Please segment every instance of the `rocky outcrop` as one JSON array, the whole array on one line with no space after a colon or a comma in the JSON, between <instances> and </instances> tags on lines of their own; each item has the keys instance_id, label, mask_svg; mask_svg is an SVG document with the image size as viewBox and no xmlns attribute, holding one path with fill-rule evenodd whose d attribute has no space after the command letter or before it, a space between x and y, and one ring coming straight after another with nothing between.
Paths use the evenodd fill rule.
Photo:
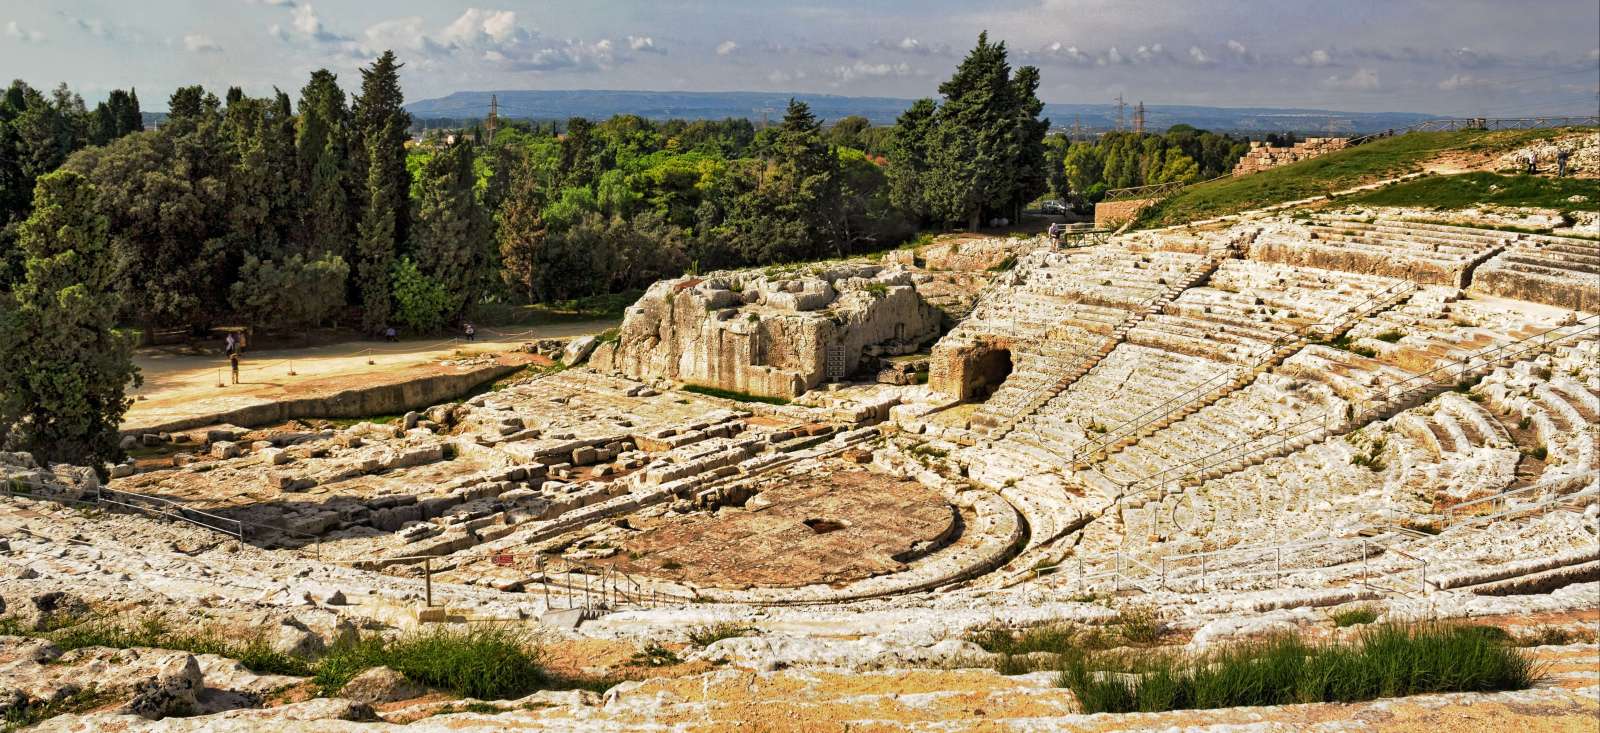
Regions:
<instances>
[{"instance_id":1,"label":"rocky outcrop","mask_svg":"<svg viewBox=\"0 0 1600 733\"><path fill-rule=\"evenodd\" d=\"M905 268L862 263L811 267L782 273L738 271L658 282L627 312L618 341L599 345L590 360L596 369L642 379L663 379L761 395L792 398L828 379L845 377L861 366L864 350L873 345L879 353L906 354L937 335L943 315L919 296L913 273Z\"/></svg>"}]
</instances>

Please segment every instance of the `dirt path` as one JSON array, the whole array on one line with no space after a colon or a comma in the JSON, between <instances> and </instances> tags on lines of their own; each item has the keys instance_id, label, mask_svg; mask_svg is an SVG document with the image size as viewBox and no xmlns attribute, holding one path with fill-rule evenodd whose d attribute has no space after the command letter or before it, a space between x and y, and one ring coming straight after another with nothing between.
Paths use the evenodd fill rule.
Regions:
<instances>
[{"instance_id":1,"label":"dirt path","mask_svg":"<svg viewBox=\"0 0 1600 733\"><path fill-rule=\"evenodd\" d=\"M364 381L385 382L414 373L420 376L435 370L429 365L459 352L472 354L511 351L530 340L596 333L617 324L611 320L596 320L540 326L526 329L479 329L478 340L470 345L456 339L415 340L390 343L375 341L353 341L299 349L247 351L241 361L240 385L217 386L229 381L228 361L220 352L210 355L180 355L157 349L141 349L133 359L143 375L144 385L129 392L136 400L124 419L124 427L162 423L194 415L210 414L266 401L313 396L358 386Z\"/></svg>"}]
</instances>

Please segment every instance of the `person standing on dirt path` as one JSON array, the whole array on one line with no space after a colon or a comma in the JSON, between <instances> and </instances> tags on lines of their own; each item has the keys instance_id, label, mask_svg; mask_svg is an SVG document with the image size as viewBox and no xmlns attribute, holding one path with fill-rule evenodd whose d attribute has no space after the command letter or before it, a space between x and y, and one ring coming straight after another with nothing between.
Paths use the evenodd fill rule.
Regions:
<instances>
[{"instance_id":1,"label":"person standing on dirt path","mask_svg":"<svg viewBox=\"0 0 1600 733\"><path fill-rule=\"evenodd\" d=\"M385 337L387 342L397 342L398 339L396 329L392 326L388 326L385 330Z\"/></svg>"},{"instance_id":2,"label":"person standing on dirt path","mask_svg":"<svg viewBox=\"0 0 1600 733\"><path fill-rule=\"evenodd\" d=\"M1565 148L1559 148L1555 156L1557 167L1557 178L1565 177L1570 152Z\"/></svg>"},{"instance_id":3,"label":"person standing on dirt path","mask_svg":"<svg viewBox=\"0 0 1600 733\"><path fill-rule=\"evenodd\" d=\"M226 337L225 346L225 353L231 356L236 352L238 347L235 334L231 332L229 332Z\"/></svg>"},{"instance_id":4,"label":"person standing on dirt path","mask_svg":"<svg viewBox=\"0 0 1600 733\"><path fill-rule=\"evenodd\" d=\"M475 341L475 327L469 322L464 323L464 330L465 340L470 343Z\"/></svg>"},{"instance_id":5,"label":"person standing on dirt path","mask_svg":"<svg viewBox=\"0 0 1600 733\"><path fill-rule=\"evenodd\" d=\"M236 385L239 384L239 353L236 348L231 350L229 356L232 380L232 384Z\"/></svg>"}]
</instances>

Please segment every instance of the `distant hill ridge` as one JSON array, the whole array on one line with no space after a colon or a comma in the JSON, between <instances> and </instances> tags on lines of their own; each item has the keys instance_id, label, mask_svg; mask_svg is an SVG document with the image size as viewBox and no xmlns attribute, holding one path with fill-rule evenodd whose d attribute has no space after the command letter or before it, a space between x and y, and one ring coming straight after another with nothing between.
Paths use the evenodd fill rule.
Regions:
<instances>
[{"instance_id":1,"label":"distant hill ridge","mask_svg":"<svg viewBox=\"0 0 1600 733\"><path fill-rule=\"evenodd\" d=\"M497 96L502 117L549 120L579 116L598 120L620 114L634 114L653 119L703 119L780 117L790 97L806 102L819 117L829 121L852 115L864 116L876 124L891 124L914 100L888 97L855 97L834 95L769 92L695 92L600 90L495 90L456 92L444 97L415 101L405 106L417 119L462 119L486 116L492 94ZM1293 131L1313 135L1363 133L1407 126L1439 116L1404 112L1364 113L1292 108L1183 106L1179 105L1146 105L1147 128L1156 132L1180 123L1217 131ZM1056 128L1067 128L1077 121L1087 130L1114 129L1118 115L1115 104L1046 104L1045 114ZM1125 110L1125 127L1131 126L1132 105Z\"/></svg>"}]
</instances>

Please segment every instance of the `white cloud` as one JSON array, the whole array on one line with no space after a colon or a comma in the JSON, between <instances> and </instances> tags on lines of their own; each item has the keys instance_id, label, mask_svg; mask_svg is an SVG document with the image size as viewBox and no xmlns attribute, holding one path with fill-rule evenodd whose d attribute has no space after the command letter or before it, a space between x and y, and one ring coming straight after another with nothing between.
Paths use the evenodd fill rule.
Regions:
<instances>
[{"instance_id":1,"label":"white cloud","mask_svg":"<svg viewBox=\"0 0 1600 733\"><path fill-rule=\"evenodd\" d=\"M295 7L296 4L294 0L246 0L247 4L257 4L278 7Z\"/></svg>"},{"instance_id":2,"label":"white cloud","mask_svg":"<svg viewBox=\"0 0 1600 733\"><path fill-rule=\"evenodd\" d=\"M1331 76L1324 80L1323 85L1328 88L1349 91L1370 91L1378 89L1380 85L1378 72L1373 69L1363 67L1355 70L1347 77Z\"/></svg>"},{"instance_id":3,"label":"white cloud","mask_svg":"<svg viewBox=\"0 0 1600 733\"><path fill-rule=\"evenodd\" d=\"M850 65L836 67L829 73L840 82L849 82L860 78L867 77L908 76L913 73L913 69L907 64L903 62L894 64L882 63L869 63L862 60Z\"/></svg>"},{"instance_id":4,"label":"white cloud","mask_svg":"<svg viewBox=\"0 0 1600 733\"><path fill-rule=\"evenodd\" d=\"M1248 53L1248 50L1245 44L1233 39L1229 39L1226 43L1228 49L1235 54L1240 55L1244 55Z\"/></svg>"},{"instance_id":5,"label":"white cloud","mask_svg":"<svg viewBox=\"0 0 1600 733\"><path fill-rule=\"evenodd\" d=\"M1213 59L1202 49L1197 46L1191 46L1188 51L1189 58L1193 64L1202 66L1214 63Z\"/></svg>"},{"instance_id":6,"label":"white cloud","mask_svg":"<svg viewBox=\"0 0 1600 733\"><path fill-rule=\"evenodd\" d=\"M330 43L341 43L352 40L345 36L329 31L310 3L302 4L291 4L291 25L296 32L303 36L319 42Z\"/></svg>"},{"instance_id":7,"label":"white cloud","mask_svg":"<svg viewBox=\"0 0 1600 733\"><path fill-rule=\"evenodd\" d=\"M731 40L726 40L716 46L716 54L720 56L726 56L731 54L739 48L738 44Z\"/></svg>"},{"instance_id":8,"label":"white cloud","mask_svg":"<svg viewBox=\"0 0 1600 733\"><path fill-rule=\"evenodd\" d=\"M1306 54L1301 54L1293 59L1293 63L1297 65L1317 68L1329 66L1333 64L1333 62L1329 52L1324 49L1316 49Z\"/></svg>"},{"instance_id":9,"label":"white cloud","mask_svg":"<svg viewBox=\"0 0 1600 733\"><path fill-rule=\"evenodd\" d=\"M222 51L222 47L209 37L202 34L194 33L183 36L183 45L186 50L192 53L217 53Z\"/></svg>"},{"instance_id":10,"label":"white cloud","mask_svg":"<svg viewBox=\"0 0 1600 733\"><path fill-rule=\"evenodd\" d=\"M635 52L644 53L649 53L666 54L666 49L656 45L652 37L644 36L633 36L629 35L626 39L630 50Z\"/></svg>"},{"instance_id":11,"label":"white cloud","mask_svg":"<svg viewBox=\"0 0 1600 733\"><path fill-rule=\"evenodd\" d=\"M469 8L439 34L439 41L447 45L467 47L501 46L519 41L531 35L517 26L516 12L507 10L484 10L476 8Z\"/></svg>"},{"instance_id":12,"label":"white cloud","mask_svg":"<svg viewBox=\"0 0 1600 733\"><path fill-rule=\"evenodd\" d=\"M43 41L45 37L43 33L37 30L21 28L15 19L7 23L5 27L5 35L12 38L18 39L24 42L30 42L34 43Z\"/></svg>"}]
</instances>

